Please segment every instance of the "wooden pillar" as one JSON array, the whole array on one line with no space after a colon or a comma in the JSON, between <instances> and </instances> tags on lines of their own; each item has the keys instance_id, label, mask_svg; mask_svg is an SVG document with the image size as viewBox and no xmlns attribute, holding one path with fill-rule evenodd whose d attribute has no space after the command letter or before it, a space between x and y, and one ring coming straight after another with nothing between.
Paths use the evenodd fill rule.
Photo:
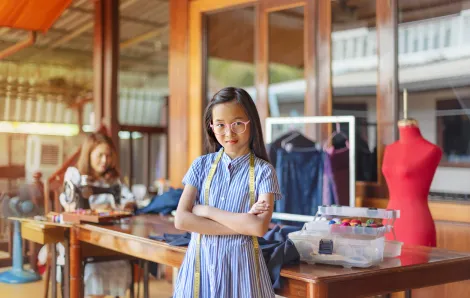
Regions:
<instances>
[{"instance_id":1,"label":"wooden pillar","mask_svg":"<svg viewBox=\"0 0 470 298\"><path fill-rule=\"evenodd\" d=\"M111 0L95 0L94 47L94 110L95 128L97 128L102 124L106 125L107 130L115 145L116 149L119 154L119 141L118 134L119 130L118 113L119 100L118 99L118 89L119 49L119 1Z\"/></svg>"},{"instance_id":2,"label":"wooden pillar","mask_svg":"<svg viewBox=\"0 0 470 298\"><path fill-rule=\"evenodd\" d=\"M398 135L397 125L398 117L398 94L399 90L398 71L398 0L390 0L386 1L380 0L376 0L377 18L377 38L378 66L377 103L377 114L378 134L377 138L378 148L378 176L379 184L384 185L385 183L383 175L381 173L381 166L383 159L384 148L396 140Z\"/></svg>"},{"instance_id":3,"label":"wooden pillar","mask_svg":"<svg viewBox=\"0 0 470 298\"><path fill-rule=\"evenodd\" d=\"M93 58L93 75L94 79L93 88L94 120L94 125L95 129L98 129L104 116L103 100L104 96L103 94L104 84L103 80L104 76L103 70L104 68L103 62L104 60L103 43L104 39L103 35L104 31L104 16L103 1L99 0L95 0L94 3L94 35Z\"/></svg>"},{"instance_id":4,"label":"wooden pillar","mask_svg":"<svg viewBox=\"0 0 470 298\"><path fill-rule=\"evenodd\" d=\"M168 120L168 134L171 138L173 142L168 142L168 158L170 167L168 168L169 176L172 186L180 186L182 179L188 168L188 144L189 128L188 124L189 108L189 92L188 94L189 83L188 79L189 73L188 69L189 57L189 0L181 0L179 1L170 1L170 35L169 58L169 84L170 94L168 102L169 115Z\"/></svg>"},{"instance_id":5,"label":"wooden pillar","mask_svg":"<svg viewBox=\"0 0 470 298\"><path fill-rule=\"evenodd\" d=\"M266 138L266 132L265 121L269 114L268 88L269 86L269 57L268 53L269 41L269 16L266 10L266 1L259 1L255 23L255 54L256 75L255 80L257 95L256 100L256 104L260 119L264 137Z\"/></svg>"},{"instance_id":6,"label":"wooden pillar","mask_svg":"<svg viewBox=\"0 0 470 298\"><path fill-rule=\"evenodd\" d=\"M318 12L317 49L317 65L318 101L318 113L315 115L322 116L332 115L332 73L331 36L332 20L331 1L326 1L318 0ZM329 135L331 126L326 124L321 126L320 135L320 140L325 140Z\"/></svg>"},{"instance_id":7,"label":"wooden pillar","mask_svg":"<svg viewBox=\"0 0 470 298\"><path fill-rule=\"evenodd\" d=\"M306 83L306 90L304 102L304 116L311 116L318 115L319 111L318 104L318 95L317 56L317 32L318 24L317 20L318 10L318 0L314 0L306 2L304 13L304 58L304 72Z\"/></svg>"}]
</instances>

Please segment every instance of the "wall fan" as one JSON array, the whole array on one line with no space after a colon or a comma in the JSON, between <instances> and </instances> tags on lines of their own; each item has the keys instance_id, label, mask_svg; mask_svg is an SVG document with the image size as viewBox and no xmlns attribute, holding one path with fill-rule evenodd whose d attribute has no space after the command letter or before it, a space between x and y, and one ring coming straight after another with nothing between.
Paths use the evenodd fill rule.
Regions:
<instances>
[{"instance_id":1,"label":"wall fan","mask_svg":"<svg viewBox=\"0 0 470 298\"><path fill-rule=\"evenodd\" d=\"M40 275L32 271L26 270L23 267L23 254L22 256L23 247L20 224L19 220L14 220L13 249L12 255L13 261L13 265L11 270L0 273L0 283L18 284L36 281L41 279ZM34 194L30 191L40 191L33 187L26 185L19 189L19 195L11 198L5 195L0 200L0 216L5 218L14 217L32 217L39 214L40 212L39 208L35 205L31 199Z\"/></svg>"}]
</instances>

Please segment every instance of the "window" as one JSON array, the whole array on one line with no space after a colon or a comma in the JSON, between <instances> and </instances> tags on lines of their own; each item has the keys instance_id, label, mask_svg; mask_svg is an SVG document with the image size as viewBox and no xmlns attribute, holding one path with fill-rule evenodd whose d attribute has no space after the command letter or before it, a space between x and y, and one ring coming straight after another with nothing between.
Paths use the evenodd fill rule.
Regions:
<instances>
[{"instance_id":1,"label":"window","mask_svg":"<svg viewBox=\"0 0 470 298\"><path fill-rule=\"evenodd\" d=\"M438 100L436 108L437 126L437 135L438 145L442 148L443 152L442 165L457 167L470 167L470 99L458 99Z\"/></svg>"}]
</instances>

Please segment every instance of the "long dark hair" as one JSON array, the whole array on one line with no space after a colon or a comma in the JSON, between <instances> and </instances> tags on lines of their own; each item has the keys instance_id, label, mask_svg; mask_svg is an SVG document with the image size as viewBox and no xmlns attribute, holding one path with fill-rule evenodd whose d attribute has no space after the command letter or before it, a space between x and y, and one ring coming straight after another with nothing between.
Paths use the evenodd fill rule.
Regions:
<instances>
[{"instance_id":1,"label":"long dark hair","mask_svg":"<svg viewBox=\"0 0 470 298\"><path fill-rule=\"evenodd\" d=\"M205 123L205 148L207 153L216 152L221 146L218 142L210 126L212 122L212 110L215 105L235 101L239 103L242 106L250 121L250 129L251 133L250 138L250 149L252 149L257 157L269 162L269 160L264 143L264 141L260 119L259 115L254 102L250 95L243 89L232 87L226 87L217 92L213 97L206 108L204 115Z\"/></svg>"}]
</instances>

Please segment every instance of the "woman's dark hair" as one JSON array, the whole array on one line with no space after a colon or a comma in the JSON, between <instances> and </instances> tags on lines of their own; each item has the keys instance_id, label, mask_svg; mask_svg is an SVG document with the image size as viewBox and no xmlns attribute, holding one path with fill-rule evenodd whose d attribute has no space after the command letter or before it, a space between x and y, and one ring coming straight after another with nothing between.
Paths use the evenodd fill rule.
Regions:
<instances>
[{"instance_id":1,"label":"woman's dark hair","mask_svg":"<svg viewBox=\"0 0 470 298\"><path fill-rule=\"evenodd\" d=\"M216 152L220 148L221 144L219 144L210 126L212 123L212 110L215 105L235 101L239 103L242 106L246 113L250 122L250 129L251 133L250 138L250 147L256 156L268 162L269 161L264 141L259 115L254 102L250 95L243 89L232 87L226 87L217 92L213 97L206 108L204 115L205 123L205 148L208 153Z\"/></svg>"}]
</instances>

